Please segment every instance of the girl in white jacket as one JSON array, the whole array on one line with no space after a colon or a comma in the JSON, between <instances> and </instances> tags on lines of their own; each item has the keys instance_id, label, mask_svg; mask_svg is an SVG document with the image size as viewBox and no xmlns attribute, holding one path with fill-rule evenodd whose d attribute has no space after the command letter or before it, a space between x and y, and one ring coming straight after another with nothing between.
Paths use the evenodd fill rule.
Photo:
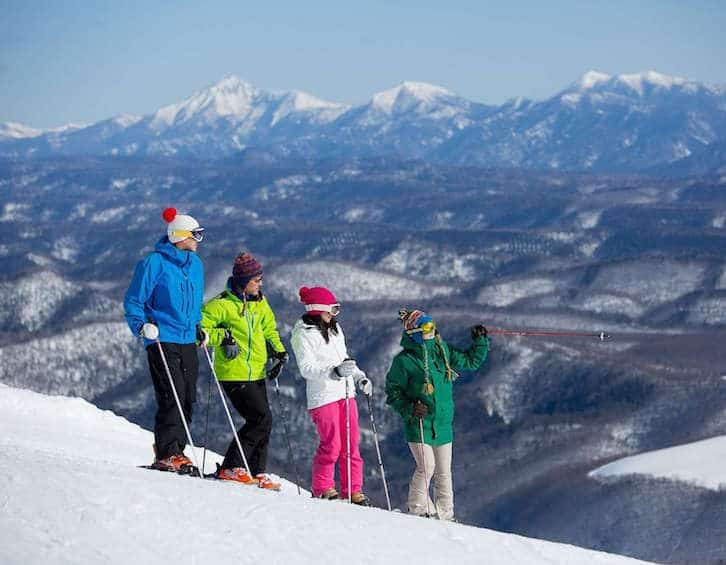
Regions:
<instances>
[{"instance_id":1,"label":"girl in white jacket","mask_svg":"<svg viewBox=\"0 0 726 565\"><path fill-rule=\"evenodd\" d=\"M336 461L338 462L342 497L348 498L348 484L346 452L346 383L349 393L351 492L351 499L354 503L367 506L371 503L362 490L363 463L359 453L358 411L355 396L355 383L366 396L372 393L372 383L348 355L343 332L336 319L340 307L333 293L324 287L302 287L299 291L301 302L305 304L306 314L293 326L291 342L300 373L306 381L307 407L318 432L320 441L313 463L312 472L312 484L313 496L328 499L339 498L334 479Z\"/></svg>"}]
</instances>

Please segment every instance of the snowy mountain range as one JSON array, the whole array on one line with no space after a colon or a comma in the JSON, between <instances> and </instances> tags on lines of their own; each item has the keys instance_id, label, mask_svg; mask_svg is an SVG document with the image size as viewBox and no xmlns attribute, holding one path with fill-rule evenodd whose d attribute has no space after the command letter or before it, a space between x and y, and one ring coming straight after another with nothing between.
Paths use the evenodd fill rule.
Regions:
<instances>
[{"instance_id":1,"label":"snowy mountain range","mask_svg":"<svg viewBox=\"0 0 726 565\"><path fill-rule=\"evenodd\" d=\"M418 158L444 163L490 167L606 171L654 171L722 169L723 146L726 141L726 96L725 89L652 72L611 76L592 70L554 96L540 102L518 98L496 107L470 101L439 86L409 81L374 95L367 104L352 106L324 101L302 91L276 92L264 91L232 75L178 103L169 105L145 117L124 115L88 125L41 131L15 123L0 124L0 156L11 158L44 157L62 155L175 156L208 159L235 158L251 154L266 161L317 160L385 156L407 159Z\"/></svg>"}]
</instances>

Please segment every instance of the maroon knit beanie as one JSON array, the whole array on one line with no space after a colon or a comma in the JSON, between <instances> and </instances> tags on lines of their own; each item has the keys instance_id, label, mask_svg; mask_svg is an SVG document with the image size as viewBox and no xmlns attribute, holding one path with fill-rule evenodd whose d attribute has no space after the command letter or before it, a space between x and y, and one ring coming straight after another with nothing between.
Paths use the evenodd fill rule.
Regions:
<instances>
[{"instance_id":1,"label":"maroon knit beanie","mask_svg":"<svg viewBox=\"0 0 726 565\"><path fill-rule=\"evenodd\" d=\"M235 258L232 273L233 283L240 287L242 289L244 289L252 278L261 274L262 272L262 265L249 252L240 252L238 256Z\"/></svg>"}]
</instances>

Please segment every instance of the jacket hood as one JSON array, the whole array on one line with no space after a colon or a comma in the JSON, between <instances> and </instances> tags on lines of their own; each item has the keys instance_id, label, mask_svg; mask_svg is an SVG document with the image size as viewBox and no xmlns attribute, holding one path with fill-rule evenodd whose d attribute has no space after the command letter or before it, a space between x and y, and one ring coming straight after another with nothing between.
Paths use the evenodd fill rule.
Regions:
<instances>
[{"instance_id":1,"label":"jacket hood","mask_svg":"<svg viewBox=\"0 0 726 565\"><path fill-rule=\"evenodd\" d=\"M177 264L181 266L185 265L191 259L190 255L192 252L178 249L175 245L171 243L167 236L164 236L156 243L155 250Z\"/></svg>"},{"instance_id":2,"label":"jacket hood","mask_svg":"<svg viewBox=\"0 0 726 565\"><path fill-rule=\"evenodd\" d=\"M298 318L293 327L293 331L297 330L318 329L316 325L306 323L302 318Z\"/></svg>"}]
</instances>

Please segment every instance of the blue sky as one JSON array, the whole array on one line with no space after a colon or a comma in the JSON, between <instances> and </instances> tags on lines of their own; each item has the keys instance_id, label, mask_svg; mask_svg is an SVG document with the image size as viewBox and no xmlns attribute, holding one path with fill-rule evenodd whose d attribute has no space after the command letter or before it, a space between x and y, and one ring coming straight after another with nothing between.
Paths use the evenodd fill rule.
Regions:
<instances>
[{"instance_id":1,"label":"blue sky","mask_svg":"<svg viewBox=\"0 0 726 565\"><path fill-rule=\"evenodd\" d=\"M303 90L324 99L354 104L364 102L375 92L391 87L406 79L440 84L470 99L494 104L518 95L538 99L552 95L591 68L613 74L651 69L709 83L726 83L726 1L573 1L473 2L384 1L277 2L211 1L207 2L135 1L103 2L0 0L0 121L17 121L36 127L53 127L69 122L91 122L121 113L145 114L182 99L231 72L264 89Z\"/></svg>"}]
</instances>

